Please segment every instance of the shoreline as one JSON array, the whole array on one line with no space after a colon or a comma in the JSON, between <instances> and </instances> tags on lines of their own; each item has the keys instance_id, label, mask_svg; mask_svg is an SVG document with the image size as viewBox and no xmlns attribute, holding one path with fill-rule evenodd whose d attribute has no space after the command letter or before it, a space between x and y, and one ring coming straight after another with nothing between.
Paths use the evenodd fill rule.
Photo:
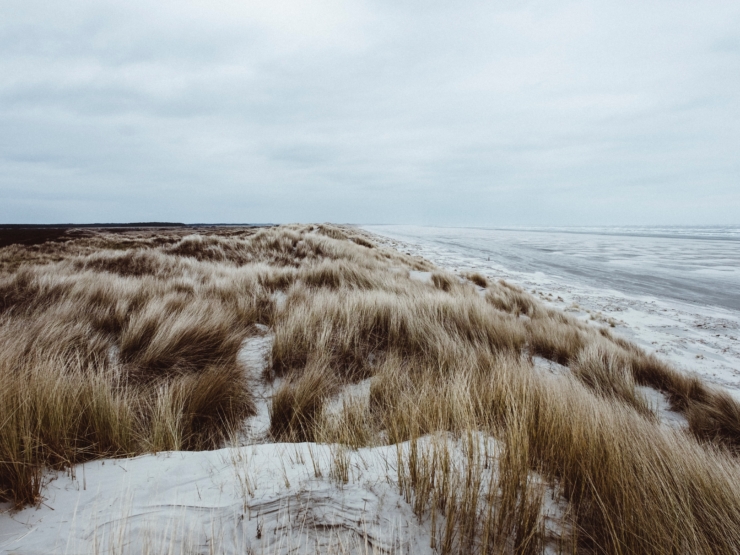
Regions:
<instances>
[{"instance_id":1,"label":"shoreline","mask_svg":"<svg viewBox=\"0 0 740 555\"><path fill-rule=\"evenodd\" d=\"M710 383L724 388L740 401L740 312L720 307L709 306L646 295L637 295L606 288L600 288L577 282L571 278L546 274L542 272L523 272L510 270L498 262L462 253L431 239L420 237L410 241L410 232L393 234L392 226L359 226L364 230L385 241L387 245L423 258L448 271L479 271L495 279L508 280L536 294L539 300L553 307L564 311L581 320L594 320L612 328L618 334L665 359L684 372L694 372Z\"/></svg>"}]
</instances>

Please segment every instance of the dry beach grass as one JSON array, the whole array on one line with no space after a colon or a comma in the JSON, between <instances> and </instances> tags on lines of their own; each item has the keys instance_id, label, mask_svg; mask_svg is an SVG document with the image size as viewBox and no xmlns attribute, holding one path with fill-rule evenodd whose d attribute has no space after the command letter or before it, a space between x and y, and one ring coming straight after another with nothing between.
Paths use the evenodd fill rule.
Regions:
<instances>
[{"instance_id":1,"label":"dry beach grass","mask_svg":"<svg viewBox=\"0 0 740 555\"><path fill-rule=\"evenodd\" d=\"M242 344L263 324L275 338L263 381L278 384L269 409L272 441L333 443L354 447L398 444L397 485L420 520L431 525L433 547L441 553L540 553L547 545L563 552L626 553L736 553L740 548L740 407L728 394L711 388L603 329L547 307L514 285L477 275L459 276L435 268L426 261L376 246L371 236L352 228L323 225L262 228L220 228L68 232L62 241L0 248L0 497L20 507L40 501L45 468L62 468L86 460L169 450L214 449L237 435L255 409L254 394L237 357ZM688 431L666 426L637 386L648 386L663 393L688 422ZM557 535L546 528L541 509L548 497L565 500ZM331 472L340 483L349 480L345 452L338 448ZM535 355L568 367L568 372L552 375L533 364ZM344 391L366 383L367 396L342 397ZM454 456L452 444L462 445L463 457Z\"/></svg>"}]
</instances>

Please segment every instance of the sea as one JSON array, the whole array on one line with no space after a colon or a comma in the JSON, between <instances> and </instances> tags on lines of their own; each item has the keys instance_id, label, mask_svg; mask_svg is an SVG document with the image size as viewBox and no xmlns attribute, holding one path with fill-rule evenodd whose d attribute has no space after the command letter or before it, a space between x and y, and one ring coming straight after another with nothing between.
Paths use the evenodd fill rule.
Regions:
<instances>
[{"instance_id":1,"label":"sea","mask_svg":"<svg viewBox=\"0 0 740 555\"><path fill-rule=\"evenodd\" d=\"M529 274L537 272L598 288L613 290L635 295L649 295L707 306L713 306L740 311L740 225L735 226L619 227L537 227L497 228L397 226L367 226L368 230L400 239L486 261L511 272Z\"/></svg>"}]
</instances>

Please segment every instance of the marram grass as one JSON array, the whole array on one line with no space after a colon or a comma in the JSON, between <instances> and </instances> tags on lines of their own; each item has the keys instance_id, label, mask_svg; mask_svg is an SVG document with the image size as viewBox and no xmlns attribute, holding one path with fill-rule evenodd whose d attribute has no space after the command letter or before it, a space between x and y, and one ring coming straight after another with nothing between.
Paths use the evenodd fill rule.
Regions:
<instances>
[{"instance_id":1,"label":"marram grass","mask_svg":"<svg viewBox=\"0 0 740 555\"><path fill-rule=\"evenodd\" d=\"M270 434L274 441L310 441L336 443L331 475L340 483L348 480L346 449L386 443L410 446L399 450L397 472L400 491L419 517L431 522L433 547L440 553L541 553L547 546L566 553L737 553L740 549L740 407L730 396L678 371L603 328L587 325L547 307L517 287L475 273L461 278L433 267L429 262L377 246L370 235L351 228L323 225L107 233L103 231L71 232L66 242L0 249L0 497L20 507L40 501L45 468L63 468L85 460L168 450L219 448L238 434L255 410L253 395L237 354L259 323L270 328L275 340L264 381L280 380L270 408ZM635 386L646 385L662 391L689 423L687 432L665 427ZM567 503L559 537L551 538L541 517L547 493L557 492ZM531 361L536 354L570 367L567 374L555 376L537 370ZM338 400L348 384L367 384L368 396ZM466 446L463 460L450 458L449 437ZM411 279L410 270L430 272L430 283Z\"/></svg>"}]
</instances>

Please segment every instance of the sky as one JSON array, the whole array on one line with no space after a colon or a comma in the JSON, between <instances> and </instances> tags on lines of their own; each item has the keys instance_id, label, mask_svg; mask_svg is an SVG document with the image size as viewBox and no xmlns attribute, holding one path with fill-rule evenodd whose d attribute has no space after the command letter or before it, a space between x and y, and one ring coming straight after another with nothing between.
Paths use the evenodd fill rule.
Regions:
<instances>
[{"instance_id":1,"label":"sky","mask_svg":"<svg viewBox=\"0 0 740 555\"><path fill-rule=\"evenodd\" d=\"M491 1L191 0L64 0L4 0L0 5L0 223L63 223L149 221L276 223L292 222L393 223L453 226L652 225L740 224L740 1Z\"/></svg>"}]
</instances>

